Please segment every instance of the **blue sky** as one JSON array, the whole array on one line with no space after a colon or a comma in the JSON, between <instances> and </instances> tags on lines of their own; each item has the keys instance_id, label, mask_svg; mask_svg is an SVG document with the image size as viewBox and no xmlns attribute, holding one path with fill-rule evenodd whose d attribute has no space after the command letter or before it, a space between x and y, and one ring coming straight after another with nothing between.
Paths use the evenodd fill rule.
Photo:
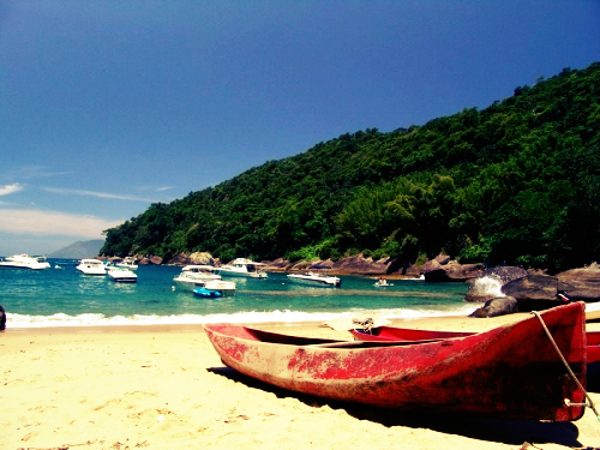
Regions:
<instances>
[{"instance_id":1,"label":"blue sky","mask_svg":"<svg viewBox=\"0 0 600 450\"><path fill-rule=\"evenodd\" d=\"M600 59L600 2L593 0L461 0L232 1L84 0L10 0L0 2L0 256L16 253L46 254L79 240L102 238L101 231L142 213L152 202L168 202L228 179L258 164L303 152L316 144L349 132L375 127L384 132L424 122L471 107L483 108L512 94L516 86L533 85L540 76L551 77L566 67L579 70Z\"/></svg>"}]
</instances>

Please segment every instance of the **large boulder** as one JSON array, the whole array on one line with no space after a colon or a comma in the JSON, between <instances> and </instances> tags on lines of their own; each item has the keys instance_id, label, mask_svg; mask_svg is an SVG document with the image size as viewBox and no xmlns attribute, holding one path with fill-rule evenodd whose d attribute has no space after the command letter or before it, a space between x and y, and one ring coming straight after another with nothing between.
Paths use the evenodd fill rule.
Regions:
<instances>
[{"instance_id":1,"label":"large boulder","mask_svg":"<svg viewBox=\"0 0 600 450\"><path fill-rule=\"evenodd\" d=\"M153 256L149 257L145 257L140 260L138 264L141 265L158 265L162 264L163 260L161 257L156 256Z\"/></svg>"},{"instance_id":2,"label":"large boulder","mask_svg":"<svg viewBox=\"0 0 600 450\"><path fill-rule=\"evenodd\" d=\"M379 275L386 274L391 263L392 262L390 258L385 258L375 261L370 257L366 258L361 254L350 257L341 259L333 264L332 270L338 273L347 273L365 275Z\"/></svg>"},{"instance_id":3,"label":"large boulder","mask_svg":"<svg viewBox=\"0 0 600 450\"><path fill-rule=\"evenodd\" d=\"M273 261L260 261L265 264L264 269L269 272L282 272L286 270L293 265L289 261L279 258Z\"/></svg>"},{"instance_id":4,"label":"large boulder","mask_svg":"<svg viewBox=\"0 0 600 450\"><path fill-rule=\"evenodd\" d=\"M479 277L483 274L484 270L483 264L460 264L453 259L445 264L440 264L437 260L432 260L425 265L424 270L425 280L429 282L467 281Z\"/></svg>"},{"instance_id":5,"label":"large boulder","mask_svg":"<svg viewBox=\"0 0 600 450\"><path fill-rule=\"evenodd\" d=\"M206 252L196 252L189 254L182 252L170 260L165 264L170 265L181 266L190 265L215 265L215 260L210 253Z\"/></svg>"},{"instance_id":6,"label":"large boulder","mask_svg":"<svg viewBox=\"0 0 600 450\"><path fill-rule=\"evenodd\" d=\"M505 296L502 292L502 281L498 278L491 276L485 276L474 279L467 291L464 300L468 302L486 302L495 298Z\"/></svg>"},{"instance_id":7,"label":"large boulder","mask_svg":"<svg viewBox=\"0 0 600 450\"><path fill-rule=\"evenodd\" d=\"M309 263L308 268L310 270L329 270L333 268L334 264L334 262L330 259L326 259L328 260L320 260Z\"/></svg>"},{"instance_id":8,"label":"large boulder","mask_svg":"<svg viewBox=\"0 0 600 450\"><path fill-rule=\"evenodd\" d=\"M180 266L184 266L190 264L189 256L187 253L181 252L173 258L166 263L168 265Z\"/></svg>"},{"instance_id":9,"label":"large boulder","mask_svg":"<svg viewBox=\"0 0 600 450\"><path fill-rule=\"evenodd\" d=\"M502 292L506 295L514 297L517 301L519 306L519 310L525 312L548 309L565 303L558 297L558 280L556 277L538 273L529 274L525 277L509 282L502 287Z\"/></svg>"},{"instance_id":10,"label":"large boulder","mask_svg":"<svg viewBox=\"0 0 600 450\"><path fill-rule=\"evenodd\" d=\"M211 254L207 252L193 252L189 257L190 264L197 265L214 265L215 261Z\"/></svg>"},{"instance_id":11,"label":"large boulder","mask_svg":"<svg viewBox=\"0 0 600 450\"><path fill-rule=\"evenodd\" d=\"M519 306L517 301L514 297L508 296L502 296L487 301L483 307L479 308L469 315L471 317L486 318L499 316L519 312Z\"/></svg>"},{"instance_id":12,"label":"large boulder","mask_svg":"<svg viewBox=\"0 0 600 450\"><path fill-rule=\"evenodd\" d=\"M580 301L591 302L600 300L600 266L595 262L589 266L574 269L557 274L556 277L558 280L558 290L567 292L573 301Z\"/></svg>"},{"instance_id":13,"label":"large boulder","mask_svg":"<svg viewBox=\"0 0 600 450\"><path fill-rule=\"evenodd\" d=\"M510 282L524 277L528 275L527 271L521 268L509 266L499 266L486 269L481 277L474 279L465 296L465 301L472 302L486 302L497 297L503 296L502 290L502 286Z\"/></svg>"}]
</instances>

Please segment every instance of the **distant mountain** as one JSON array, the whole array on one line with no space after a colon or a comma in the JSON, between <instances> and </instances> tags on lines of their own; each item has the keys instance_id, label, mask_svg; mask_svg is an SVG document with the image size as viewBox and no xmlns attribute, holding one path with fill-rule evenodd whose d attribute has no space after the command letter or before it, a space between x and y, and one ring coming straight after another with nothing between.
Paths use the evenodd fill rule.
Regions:
<instances>
[{"instance_id":1,"label":"distant mountain","mask_svg":"<svg viewBox=\"0 0 600 450\"><path fill-rule=\"evenodd\" d=\"M47 255L50 258L63 258L74 259L89 258L98 255L100 250L104 244L104 240L98 239L100 240L79 241Z\"/></svg>"}]
</instances>

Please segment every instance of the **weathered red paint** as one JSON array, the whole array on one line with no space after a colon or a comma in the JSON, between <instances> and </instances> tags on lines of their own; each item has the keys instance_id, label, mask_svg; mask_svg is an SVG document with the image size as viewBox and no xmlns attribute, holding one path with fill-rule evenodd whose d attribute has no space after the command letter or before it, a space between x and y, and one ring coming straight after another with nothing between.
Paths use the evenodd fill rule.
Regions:
<instances>
[{"instance_id":1,"label":"weathered red paint","mask_svg":"<svg viewBox=\"0 0 600 450\"><path fill-rule=\"evenodd\" d=\"M355 402L410 411L445 413L466 413L498 418L567 421L576 420L584 414L583 406L565 406L564 398L576 403L583 403L584 393L569 377L537 318L531 317L517 323L497 328L481 334L434 342L389 344L368 342L349 342L288 336L227 324L205 325L206 333L224 363L239 372L285 389L336 400ZM585 384L586 358L584 304L575 303L543 312L542 316L563 354L580 381Z\"/></svg>"}]
</instances>

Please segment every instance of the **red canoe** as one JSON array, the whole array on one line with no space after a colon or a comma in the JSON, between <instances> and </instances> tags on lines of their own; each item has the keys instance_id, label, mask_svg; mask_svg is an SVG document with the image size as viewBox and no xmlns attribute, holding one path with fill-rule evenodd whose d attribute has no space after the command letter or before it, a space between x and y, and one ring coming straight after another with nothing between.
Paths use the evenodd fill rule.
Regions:
<instances>
[{"instance_id":1,"label":"red canoe","mask_svg":"<svg viewBox=\"0 0 600 450\"><path fill-rule=\"evenodd\" d=\"M359 329L349 330L356 340L361 341L384 342L411 341L426 341L457 338L469 336L476 334L471 332L461 332L411 329L387 326L381 326L368 331ZM593 363L600 362L600 331L587 331L586 335L587 343L587 357L588 363Z\"/></svg>"},{"instance_id":2,"label":"red canoe","mask_svg":"<svg viewBox=\"0 0 600 450\"><path fill-rule=\"evenodd\" d=\"M207 336L226 365L246 375L276 386L298 392L335 400L354 402L409 411L475 414L492 418L565 421L578 420L583 414L584 393L569 376L537 317L531 316L519 322L470 336L433 342L405 343L350 342L287 336L230 324L205 325ZM585 385L586 356L584 303L574 303L545 311L541 316L565 358L581 384Z\"/></svg>"}]
</instances>

